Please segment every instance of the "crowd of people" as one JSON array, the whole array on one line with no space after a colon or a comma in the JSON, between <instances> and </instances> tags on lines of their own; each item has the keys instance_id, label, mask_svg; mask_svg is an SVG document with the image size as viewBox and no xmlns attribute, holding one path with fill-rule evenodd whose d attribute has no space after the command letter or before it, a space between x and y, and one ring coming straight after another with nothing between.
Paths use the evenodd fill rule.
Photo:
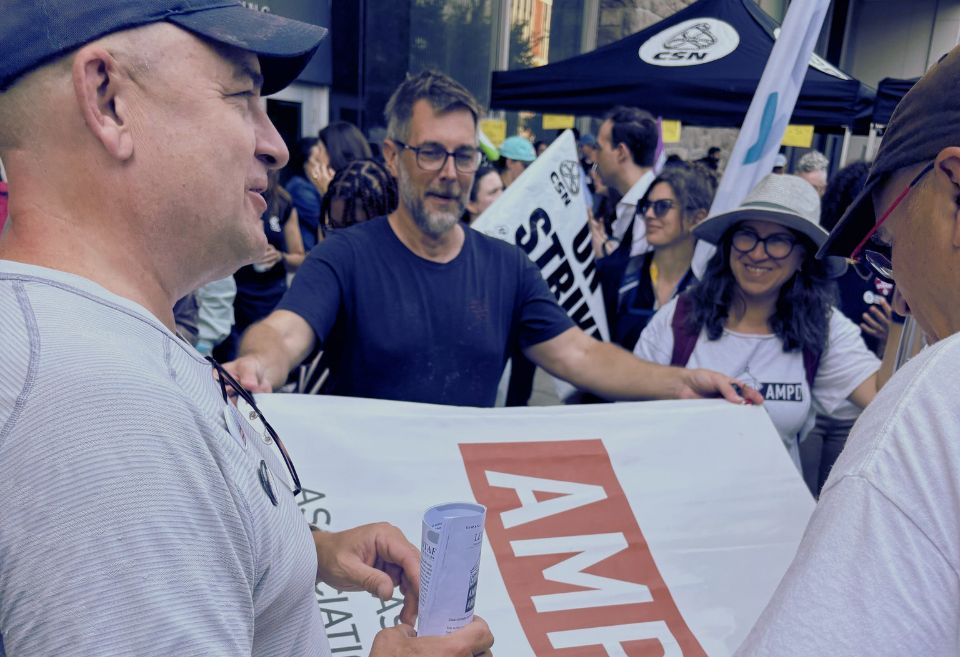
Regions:
<instances>
[{"instance_id":1,"label":"crowd of people","mask_svg":"<svg viewBox=\"0 0 960 657\"><path fill-rule=\"evenodd\" d=\"M399 530L383 523L332 533L307 525L296 504L300 481L282 442L249 394L289 388L298 367L313 361L329 372L319 389L326 394L468 406L493 406L508 358L515 364L514 403L524 403L534 365L575 386L582 402L721 396L732 402L762 404L819 504L794 563L739 655L956 655L960 612L957 415L950 393L957 371L960 135L920 128L932 117L949 127L960 105L960 49L932 69L902 101L873 164L855 163L830 176L827 158L812 150L788 173L784 156L732 211L709 216L723 154L716 146L692 162L676 156L658 162L658 122L641 108L615 107L577 144L590 195L588 223L612 341L596 340L573 323L525 252L470 228L549 146L515 134L500 144L498 160L486 163L476 140L483 110L467 89L445 74L425 70L401 81L386 106L386 137L375 149L352 124L335 121L288 152L259 100L295 80L323 39L323 29L217 1L131 3L103 0L95 25L76 2L20 4L0 29L0 153L10 181L10 218L0 239L0 320L7 343L0 365L0 654L196 654L330 655L313 589L317 581L390 599L397 585L405 596L400 625L378 633L369 655L489 657L494 636L481 618L444 638L415 636L419 554ZM886 384L895 324L910 310L933 346ZM694 273L693 254L698 239L717 247L704 272ZM70 489L72 513L65 518L55 497Z\"/></svg>"},{"instance_id":2,"label":"crowd of people","mask_svg":"<svg viewBox=\"0 0 960 657\"><path fill-rule=\"evenodd\" d=\"M492 406L500 383L502 404L527 405L537 365L577 386L567 404L650 397L617 379L618 368L636 368L638 363L707 368L745 382L758 391L786 447L814 495L818 495L856 417L875 395L891 312L892 281L838 258L821 261L814 258L844 203L852 201L867 172L864 162L848 166L827 185L828 159L816 150L802 155L792 176L779 167L763 180L740 209L707 220L717 186L722 150L712 146L702 158L688 162L675 155L656 162L660 127L643 109L616 106L601 121L597 137L576 134L591 209L587 215L612 343L588 363L580 350L598 353L552 300L538 272L514 251L489 250L486 238L468 228L540 155L526 136L510 136L499 147L499 158L489 163L466 136L460 150L446 151L447 102L471 115L463 131L474 130L481 111L468 91L442 74L425 73L402 84L388 113L389 128L381 162L356 126L335 121L299 149L307 155L289 166L296 195L268 189L269 207L262 217L270 245L260 261L237 271L233 329L214 353L251 391L289 390L447 404ZM304 262L296 226L301 212L318 216L311 238L320 244ZM700 280L692 265L698 239L718 247ZM466 299L476 299L500 325L478 327ZM398 317L408 318L401 336L392 327ZM413 113L420 100L435 112ZM508 361L509 378L499 380Z\"/></svg>"}]
</instances>

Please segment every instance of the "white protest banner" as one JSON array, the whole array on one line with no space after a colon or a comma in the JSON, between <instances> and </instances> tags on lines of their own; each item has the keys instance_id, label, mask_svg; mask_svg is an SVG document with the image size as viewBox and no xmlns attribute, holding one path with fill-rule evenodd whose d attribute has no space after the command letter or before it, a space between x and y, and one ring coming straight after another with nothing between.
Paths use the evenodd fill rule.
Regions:
<instances>
[{"instance_id":1,"label":"white protest banner","mask_svg":"<svg viewBox=\"0 0 960 657\"><path fill-rule=\"evenodd\" d=\"M595 266L582 183L583 179L572 131L565 131L527 169L471 226L478 231L517 245L537 264L552 292L574 322L587 333L599 339L607 340L609 336L599 279Z\"/></svg>"},{"instance_id":2,"label":"white protest banner","mask_svg":"<svg viewBox=\"0 0 960 657\"><path fill-rule=\"evenodd\" d=\"M770 172L812 58L813 52L830 0L805 0L790 3L770 55L722 177L710 211L710 217L736 208L760 179ZM701 240L697 246L693 263L694 272L701 277L715 248Z\"/></svg>"},{"instance_id":3,"label":"white protest banner","mask_svg":"<svg viewBox=\"0 0 960 657\"><path fill-rule=\"evenodd\" d=\"M474 610L492 626L500 653L514 657L724 657L732 654L763 609L793 556L814 504L764 410L712 400L497 409L477 409L318 396L260 395L263 410L286 444L305 487L299 503L308 520L333 531L384 519L396 525L415 543L419 542L424 508L450 500L481 503L488 509ZM397 622L401 599L383 603L364 593L340 593L320 583L316 596L335 656L366 657L376 632Z\"/></svg>"}]
</instances>

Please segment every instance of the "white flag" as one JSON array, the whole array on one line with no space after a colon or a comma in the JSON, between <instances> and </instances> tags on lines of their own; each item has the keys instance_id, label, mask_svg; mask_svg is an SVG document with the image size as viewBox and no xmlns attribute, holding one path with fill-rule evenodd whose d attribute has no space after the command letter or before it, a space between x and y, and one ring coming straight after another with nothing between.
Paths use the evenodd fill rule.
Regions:
<instances>
[{"instance_id":1,"label":"white flag","mask_svg":"<svg viewBox=\"0 0 960 657\"><path fill-rule=\"evenodd\" d=\"M805 77L830 0L804 0L790 5L733 149L710 211L710 217L736 208L758 181L770 172ZM701 241L697 245L693 266L695 273L700 277L714 251L714 247Z\"/></svg>"}]
</instances>

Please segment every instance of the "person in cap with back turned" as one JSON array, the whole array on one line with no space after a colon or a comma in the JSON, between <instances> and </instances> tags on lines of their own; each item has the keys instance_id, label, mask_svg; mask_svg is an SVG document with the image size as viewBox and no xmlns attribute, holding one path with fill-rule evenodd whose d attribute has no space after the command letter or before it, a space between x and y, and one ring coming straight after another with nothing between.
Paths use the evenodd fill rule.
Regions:
<instances>
[{"instance_id":1,"label":"person in cap with back turned","mask_svg":"<svg viewBox=\"0 0 960 657\"><path fill-rule=\"evenodd\" d=\"M796 556L771 601L737 654L741 657L830 655L834 657L955 656L960 654L960 407L956 401L960 382L960 53L957 47L926 73L901 101L891 119L864 188L820 250L824 257L852 257L872 266L880 275L895 279L894 311L911 313L931 345L895 374L857 421L823 489Z\"/></svg>"},{"instance_id":2,"label":"person in cap with back turned","mask_svg":"<svg viewBox=\"0 0 960 657\"><path fill-rule=\"evenodd\" d=\"M706 219L693 230L695 236L718 246L699 283L661 309L644 329L634 353L642 358L665 364L711 368L751 383L764 397L764 405L799 471L799 442L814 423L816 408L831 412L846 399L863 408L876 395L879 360L866 348L857 326L833 307L836 291L831 279L842 274L847 265L841 257L820 261L815 259L816 250L828 235L818 224L820 210L819 197L810 184L795 176L770 174L761 180L738 209Z\"/></svg>"},{"instance_id":3,"label":"person in cap with back turned","mask_svg":"<svg viewBox=\"0 0 960 657\"><path fill-rule=\"evenodd\" d=\"M12 184L10 224L0 243L0 331L4 338L0 385L0 655L330 655L313 589L318 578L337 589L366 590L389 599L398 580L409 597L400 618L414 621L418 552L396 529L379 523L339 533L311 531L296 503L299 481L280 440L252 404L250 417L228 402L229 395L248 396L174 333L173 303L188 292L255 259L266 246L260 222L268 172L281 168L289 157L259 98L292 82L316 50L325 30L219 0L0 1L0 153ZM482 621L442 639L416 639L409 624L383 631L374 642L371 655L483 655L493 641Z\"/></svg>"},{"instance_id":4,"label":"person in cap with back turned","mask_svg":"<svg viewBox=\"0 0 960 657\"><path fill-rule=\"evenodd\" d=\"M537 154L532 144L526 139L520 136L513 136L506 139L499 148L501 157L496 164L499 171L505 189L509 187L527 168L536 158Z\"/></svg>"}]
</instances>

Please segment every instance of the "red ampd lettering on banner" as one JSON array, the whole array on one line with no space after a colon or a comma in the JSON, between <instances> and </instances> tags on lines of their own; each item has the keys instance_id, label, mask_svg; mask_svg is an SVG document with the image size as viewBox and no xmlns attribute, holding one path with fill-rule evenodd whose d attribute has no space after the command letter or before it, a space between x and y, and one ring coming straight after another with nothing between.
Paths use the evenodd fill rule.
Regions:
<instances>
[{"instance_id":1,"label":"red ampd lettering on banner","mask_svg":"<svg viewBox=\"0 0 960 657\"><path fill-rule=\"evenodd\" d=\"M659 571L600 440L464 444L459 445L475 499L487 507L486 531L508 592L530 645L539 657L707 657L681 615Z\"/></svg>"}]
</instances>

